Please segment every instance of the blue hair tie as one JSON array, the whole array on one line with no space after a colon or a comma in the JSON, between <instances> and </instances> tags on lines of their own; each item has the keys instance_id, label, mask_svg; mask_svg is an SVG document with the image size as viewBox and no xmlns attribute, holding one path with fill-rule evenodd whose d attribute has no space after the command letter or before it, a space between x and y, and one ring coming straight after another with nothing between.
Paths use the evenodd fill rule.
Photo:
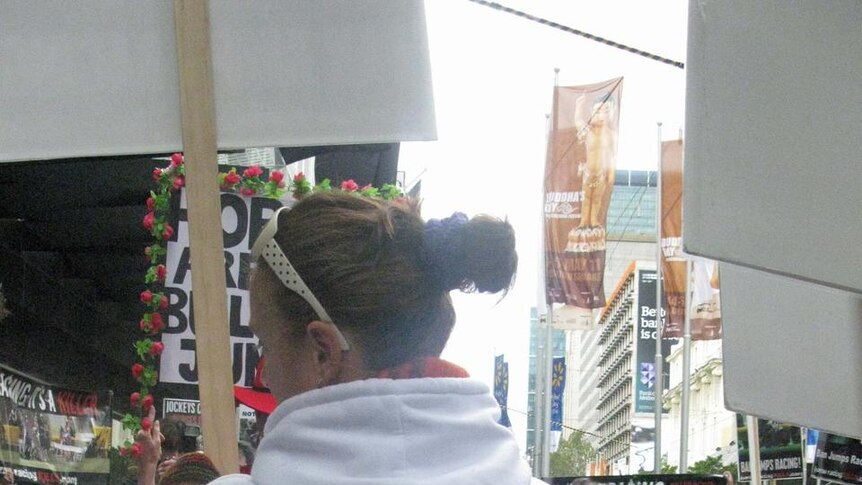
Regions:
<instances>
[{"instance_id":1,"label":"blue hair tie","mask_svg":"<svg viewBox=\"0 0 862 485\"><path fill-rule=\"evenodd\" d=\"M461 287L463 277L458 270L458 266L463 263L460 259L461 247L459 234L461 229L469 220L465 214L460 212L455 212L449 217L442 219L430 219L425 223L423 241L423 251L422 258L430 276L438 281L442 288L449 290Z\"/></svg>"}]
</instances>

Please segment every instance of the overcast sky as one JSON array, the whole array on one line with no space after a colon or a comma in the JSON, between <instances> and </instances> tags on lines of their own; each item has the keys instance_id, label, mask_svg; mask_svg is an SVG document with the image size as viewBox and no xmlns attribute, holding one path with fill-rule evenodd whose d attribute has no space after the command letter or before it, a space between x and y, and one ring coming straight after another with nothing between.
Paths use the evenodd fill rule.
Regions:
<instances>
[{"instance_id":1,"label":"overcast sky","mask_svg":"<svg viewBox=\"0 0 862 485\"><path fill-rule=\"evenodd\" d=\"M520 263L516 286L502 302L499 297L453 294L459 319L443 357L466 367L473 376L492 385L494 354L506 353L510 374L509 407L515 435L524 450L526 423L526 399L530 308L539 302L539 250L541 238L541 197L546 135L545 116L550 110L555 68L560 68L559 85L589 84L624 76L617 169L656 169L657 122L663 122L663 139L677 139L683 126L685 71L488 7L463 0L425 0L438 132L438 141L402 144L400 168L407 171L408 182L422 173L423 216L445 217L458 210L471 215L486 213L509 218L516 230ZM655 2L604 0L579 1L507 0L499 2L512 8L677 61L685 62L687 3L683 0Z\"/></svg>"}]
</instances>

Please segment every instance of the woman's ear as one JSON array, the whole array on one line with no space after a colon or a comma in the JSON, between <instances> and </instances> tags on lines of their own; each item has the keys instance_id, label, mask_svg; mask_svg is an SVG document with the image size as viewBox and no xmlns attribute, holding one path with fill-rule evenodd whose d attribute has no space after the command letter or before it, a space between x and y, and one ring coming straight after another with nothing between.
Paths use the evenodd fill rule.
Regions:
<instances>
[{"instance_id":1,"label":"woman's ear","mask_svg":"<svg viewBox=\"0 0 862 485\"><path fill-rule=\"evenodd\" d=\"M342 368L345 364L345 358L341 348L338 330L330 323L315 320L306 325L306 334L311 344L311 350L314 354L314 360L320 374L321 386L337 383L342 372Z\"/></svg>"}]
</instances>

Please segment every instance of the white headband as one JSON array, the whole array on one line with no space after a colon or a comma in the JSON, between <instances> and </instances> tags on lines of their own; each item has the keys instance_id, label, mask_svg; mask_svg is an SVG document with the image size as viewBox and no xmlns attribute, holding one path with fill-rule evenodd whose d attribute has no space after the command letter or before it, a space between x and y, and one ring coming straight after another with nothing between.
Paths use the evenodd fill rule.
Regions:
<instances>
[{"instance_id":1,"label":"white headband","mask_svg":"<svg viewBox=\"0 0 862 485\"><path fill-rule=\"evenodd\" d=\"M258 261L261 256L286 287L304 299L312 308L321 320L332 325L338 337L341 350L345 351L350 350L350 345L342 333L334 323L331 318L300 276L276 242L274 238L278 230L278 218L281 212L290 209L282 207L276 211L257 237L251 252L252 261Z\"/></svg>"}]
</instances>

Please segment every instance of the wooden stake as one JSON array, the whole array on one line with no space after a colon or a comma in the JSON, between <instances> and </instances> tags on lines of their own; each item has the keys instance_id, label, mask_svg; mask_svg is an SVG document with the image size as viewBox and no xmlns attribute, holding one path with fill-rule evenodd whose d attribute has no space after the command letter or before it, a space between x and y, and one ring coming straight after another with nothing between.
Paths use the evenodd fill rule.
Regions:
<instances>
[{"instance_id":1,"label":"wooden stake","mask_svg":"<svg viewBox=\"0 0 862 485\"><path fill-rule=\"evenodd\" d=\"M217 183L217 153L215 112L209 24L209 0L175 0L174 7L182 121L182 136L185 159L189 233L191 256L199 390L201 402L204 450L222 474L238 473L238 457L229 330L227 313L221 216L220 192Z\"/></svg>"}]
</instances>

